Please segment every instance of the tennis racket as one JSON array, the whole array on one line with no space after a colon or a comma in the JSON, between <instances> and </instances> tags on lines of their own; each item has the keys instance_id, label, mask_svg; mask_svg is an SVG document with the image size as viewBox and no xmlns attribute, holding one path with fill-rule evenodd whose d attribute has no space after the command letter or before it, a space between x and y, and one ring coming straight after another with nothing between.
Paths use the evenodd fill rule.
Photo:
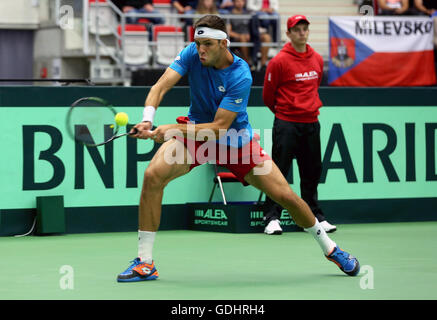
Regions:
<instances>
[{"instance_id":1,"label":"tennis racket","mask_svg":"<svg viewBox=\"0 0 437 320\"><path fill-rule=\"evenodd\" d=\"M118 134L120 128L115 122L114 118L117 113L113 106L103 99L96 97L86 97L77 100L73 103L67 113L66 124L67 131L71 138L78 142L90 147L96 147L104 145L118 138L125 136L134 134L138 132L136 128L133 128L132 133L129 132Z\"/></svg>"}]
</instances>

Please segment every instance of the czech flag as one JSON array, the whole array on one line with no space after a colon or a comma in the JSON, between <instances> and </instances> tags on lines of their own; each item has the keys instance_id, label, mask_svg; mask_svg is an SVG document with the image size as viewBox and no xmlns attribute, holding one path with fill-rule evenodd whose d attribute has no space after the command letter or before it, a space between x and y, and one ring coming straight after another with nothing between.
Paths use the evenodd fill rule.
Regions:
<instances>
[{"instance_id":1,"label":"czech flag","mask_svg":"<svg viewBox=\"0 0 437 320\"><path fill-rule=\"evenodd\" d=\"M330 50L328 80L330 86L363 86L367 87L418 86L432 85L436 83L433 40L433 23L431 18L425 17L398 17L386 16L382 17L359 16L355 17L331 17L329 23L329 32Z\"/></svg>"}]
</instances>

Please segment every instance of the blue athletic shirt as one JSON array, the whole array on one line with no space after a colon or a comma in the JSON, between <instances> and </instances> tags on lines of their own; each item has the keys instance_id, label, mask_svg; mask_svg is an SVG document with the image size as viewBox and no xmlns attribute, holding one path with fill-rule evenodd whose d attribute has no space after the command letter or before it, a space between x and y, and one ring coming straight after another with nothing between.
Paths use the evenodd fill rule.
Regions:
<instances>
[{"instance_id":1,"label":"blue athletic shirt","mask_svg":"<svg viewBox=\"0 0 437 320\"><path fill-rule=\"evenodd\" d=\"M224 144L240 148L252 139L252 128L248 120L247 107L252 82L252 78L248 64L244 60L233 54L234 61L229 67L219 70L212 67L204 67L200 61L195 43L193 42L182 50L170 67L183 76L188 73L190 88L190 95L191 101L188 118L195 123L206 123L213 122L218 108L221 108L238 113L236 117L228 130L227 134L218 140L217 143Z\"/></svg>"}]
</instances>

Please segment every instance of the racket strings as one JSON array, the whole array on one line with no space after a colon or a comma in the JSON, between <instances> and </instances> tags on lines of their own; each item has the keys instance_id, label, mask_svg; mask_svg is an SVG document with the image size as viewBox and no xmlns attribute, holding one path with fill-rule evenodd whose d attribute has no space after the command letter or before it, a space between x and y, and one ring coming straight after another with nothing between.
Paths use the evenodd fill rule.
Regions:
<instances>
[{"instance_id":1,"label":"racket strings","mask_svg":"<svg viewBox=\"0 0 437 320\"><path fill-rule=\"evenodd\" d=\"M118 128L114 121L114 117L116 113L114 109L103 101L97 98L85 98L77 101L73 104L69 111L67 119L67 127L70 134L75 141L91 146L94 146L109 139L114 135L117 134Z\"/></svg>"}]
</instances>

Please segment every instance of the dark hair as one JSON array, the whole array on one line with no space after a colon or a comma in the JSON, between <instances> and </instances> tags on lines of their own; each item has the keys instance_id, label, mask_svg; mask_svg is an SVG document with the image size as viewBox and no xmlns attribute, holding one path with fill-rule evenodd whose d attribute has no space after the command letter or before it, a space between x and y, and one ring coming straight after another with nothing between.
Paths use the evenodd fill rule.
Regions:
<instances>
[{"instance_id":1,"label":"dark hair","mask_svg":"<svg viewBox=\"0 0 437 320\"><path fill-rule=\"evenodd\" d=\"M195 29L199 27L208 27L214 29L220 30L226 33L227 35L227 30L225 21L220 17L216 15L205 15L196 22L194 26Z\"/></svg>"}]
</instances>

